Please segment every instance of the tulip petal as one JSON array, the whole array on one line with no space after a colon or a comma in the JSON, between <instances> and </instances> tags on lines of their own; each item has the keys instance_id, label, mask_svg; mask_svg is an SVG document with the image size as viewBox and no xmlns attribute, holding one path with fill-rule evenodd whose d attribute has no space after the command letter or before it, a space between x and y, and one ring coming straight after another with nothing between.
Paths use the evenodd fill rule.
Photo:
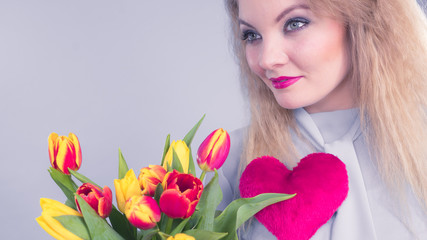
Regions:
<instances>
[{"instance_id":1,"label":"tulip petal","mask_svg":"<svg viewBox=\"0 0 427 240\"><path fill-rule=\"evenodd\" d=\"M98 211L99 200L96 195L95 192L91 192L86 196L79 195L96 211Z\"/></svg>"},{"instance_id":2,"label":"tulip petal","mask_svg":"<svg viewBox=\"0 0 427 240\"><path fill-rule=\"evenodd\" d=\"M163 167L167 170L168 166L172 166L173 158L173 150L175 150L176 154L178 157L184 173L188 173L189 165L190 151L187 145L184 141L180 140L176 141L173 141L170 146L169 149L166 154L164 160Z\"/></svg>"},{"instance_id":3,"label":"tulip petal","mask_svg":"<svg viewBox=\"0 0 427 240\"><path fill-rule=\"evenodd\" d=\"M56 158L56 164L60 170L64 173L68 175L70 174L68 170L68 168L72 169L76 169L75 156L75 150L74 146L71 141L67 138L63 138L61 137L57 139L58 141L58 146L59 146Z\"/></svg>"},{"instance_id":4,"label":"tulip petal","mask_svg":"<svg viewBox=\"0 0 427 240\"><path fill-rule=\"evenodd\" d=\"M125 202L126 202L124 194L121 188L121 184L119 179L114 179L114 183L116 195L117 206L122 213L124 213L125 208Z\"/></svg>"},{"instance_id":5,"label":"tulip petal","mask_svg":"<svg viewBox=\"0 0 427 240\"><path fill-rule=\"evenodd\" d=\"M101 218L105 218L109 215L110 211L111 213L112 205L108 203L107 199L103 198L101 198L98 203L98 208L97 210L98 214Z\"/></svg>"},{"instance_id":6,"label":"tulip petal","mask_svg":"<svg viewBox=\"0 0 427 240\"><path fill-rule=\"evenodd\" d=\"M126 206L125 214L131 224L138 228L146 230L155 227L156 223L160 221L161 217L161 213L156 201L152 198L148 196L134 196L127 201Z\"/></svg>"},{"instance_id":7,"label":"tulip petal","mask_svg":"<svg viewBox=\"0 0 427 240\"><path fill-rule=\"evenodd\" d=\"M163 180L166 174L166 170L161 166L157 165L149 165L149 167L145 167L140 170L140 174L138 178L139 183L142 190L142 194L147 194L151 196L153 196L155 192L156 188L158 184L162 183Z\"/></svg>"},{"instance_id":8,"label":"tulip petal","mask_svg":"<svg viewBox=\"0 0 427 240\"><path fill-rule=\"evenodd\" d=\"M126 202L129 199L133 196L137 196L141 195L141 191L140 186L138 181L132 168L126 174L124 178L122 179L115 179L114 182L116 193L116 195L117 205L119 209L123 214L125 212L125 208Z\"/></svg>"},{"instance_id":9,"label":"tulip petal","mask_svg":"<svg viewBox=\"0 0 427 240\"><path fill-rule=\"evenodd\" d=\"M99 201L98 207L98 211L99 215L103 218L105 218L111 213L112 209L112 193L111 189L106 186L103 189L103 196Z\"/></svg>"},{"instance_id":10,"label":"tulip petal","mask_svg":"<svg viewBox=\"0 0 427 240\"><path fill-rule=\"evenodd\" d=\"M153 228L156 224L156 222L152 222L152 221L148 214L140 212L134 212L130 214L129 220L135 227L146 230L149 229Z\"/></svg>"},{"instance_id":11,"label":"tulip petal","mask_svg":"<svg viewBox=\"0 0 427 240\"><path fill-rule=\"evenodd\" d=\"M196 200L196 201L191 202L188 208L185 218L187 218L191 216L194 212L199 201L200 200Z\"/></svg>"},{"instance_id":12,"label":"tulip petal","mask_svg":"<svg viewBox=\"0 0 427 240\"><path fill-rule=\"evenodd\" d=\"M230 138L228 133L224 129L220 128L211 133L202 143L199 148L197 154L197 161L200 168L204 171L213 171L214 169L218 169L222 166L228 155L230 146Z\"/></svg>"},{"instance_id":13,"label":"tulip petal","mask_svg":"<svg viewBox=\"0 0 427 240\"><path fill-rule=\"evenodd\" d=\"M184 196L177 191L173 189L169 189L169 190L164 191L160 198L159 202L161 211L165 213L168 216L172 218L184 218L187 214L188 209L190 205L190 201Z\"/></svg>"},{"instance_id":14,"label":"tulip petal","mask_svg":"<svg viewBox=\"0 0 427 240\"><path fill-rule=\"evenodd\" d=\"M76 135L72 133L69 133L69 137L71 140L75 149L75 160L77 168L78 169L80 168L82 160L82 155L79 141Z\"/></svg>"},{"instance_id":15,"label":"tulip petal","mask_svg":"<svg viewBox=\"0 0 427 240\"><path fill-rule=\"evenodd\" d=\"M82 215L72 208L58 201L51 199L45 198L41 198L40 201L40 205L42 209L42 211L46 211L50 213L50 215L54 217L56 216L67 215L71 215L82 216Z\"/></svg>"},{"instance_id":16,"label":"tulip petal","mask_svg":"<svg viewBox=\"0 0 427 240\"><path fill-rule=\"evenodd\" d=\"M208 163L211 167L211 170L220 168L222 166L228 155L230 147L230 139L228 134L221 134L218 139L211 152L210 162Z\"/></svg>"},{"instance_id":17,"label":"tulip petal","mask_svg":"<svg viewBox=\"0 0 427 240\"><path fill-rule=\"evenodd\" d=\"M60 222L53 217L66 215L83 216L73 209L55 200L44 198L40 198L40 205L42 209L42 215L36 219L39 224L44 230L57 239L82 239L75 235L70 232L60 224Z\"/></svg>"},{"instance_id":18,"label":"tulip petal","mask_svg":"<svg viewBox=\"0 0 427 240\"><path fill-rule=\"evenodd\" d=\"M53 132L53 133L50 134L48 138L48 144L49 154L50 160L52 167L56 168L56 166L55 162L57 150L56 147L56 139L58 138L58 134Z\"/></svg>"},{"instance_id":19,"label":"tulip petal","mask_svg":"<svg viewBox=\"0 0 427 240\"><path fill-rule=\"evenodd\" d=\"M69 240L67 239L74 240L80 240L82 239L67 230L56 220L53 218L49 216L43 216L43 213L41 217L36 218L36 220L43 229L53 237L56 239L63 240Z\"/></svg>"},{"instance_id":20,"label":"tulip petal","mask_svg":"<svg viewBox=\"0 0 427 240\"><path fill-rule=\"evenodd\" d=\"M102 190L97 186L90 183L85 183L77 189L76 193L84 199L97 213L100 217L105 218L109 215L112 209L112 192L106 185ZM75 201L79 211L81 211L79 204L76 197Z\"/></svg>"}]
</instances>

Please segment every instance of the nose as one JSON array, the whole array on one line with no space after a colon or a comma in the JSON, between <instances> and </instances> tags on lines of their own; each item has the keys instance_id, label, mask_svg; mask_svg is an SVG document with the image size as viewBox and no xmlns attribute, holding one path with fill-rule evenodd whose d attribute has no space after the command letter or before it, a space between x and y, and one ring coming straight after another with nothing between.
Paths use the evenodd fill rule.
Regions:
<instances>
[{"instance_id":1,"label":"nose","mask_svg":"<svg viewBox=\"0 0 427 240\"><path fill-rule=\"evenodd\" d=\"M267 70L272 70L283 65L284 65L289 62L289 58L287 49L285 47L285 43L282 41L274 39L265 39L264 37L263 41L262 48L260 52L259 59L259 66L264 69Z\"/></svg>"}]
</instances>

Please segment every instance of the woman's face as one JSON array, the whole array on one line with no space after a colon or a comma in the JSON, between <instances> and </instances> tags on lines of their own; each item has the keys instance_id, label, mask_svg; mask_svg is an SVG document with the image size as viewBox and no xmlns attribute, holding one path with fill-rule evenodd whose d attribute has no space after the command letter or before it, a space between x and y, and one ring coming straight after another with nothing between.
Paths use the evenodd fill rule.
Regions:
<instances>
[{"instance_id":1,"label":"woman's face","mask_svg":"<svg viewBox=\"0 0 427 240\"><path fill-rule=\"evenodd\" d=\"M331 18L315 15L304 0L239 0L239 19L242 38L245 43L245 48L247 61L252 71L263 80L273 93L278 103L283 107L289 109L304 107L310 113L350 108L354 106L352 84L346 78L349 68L348 44L345 26L340 22Z\"/></svg>"}]
</instances>

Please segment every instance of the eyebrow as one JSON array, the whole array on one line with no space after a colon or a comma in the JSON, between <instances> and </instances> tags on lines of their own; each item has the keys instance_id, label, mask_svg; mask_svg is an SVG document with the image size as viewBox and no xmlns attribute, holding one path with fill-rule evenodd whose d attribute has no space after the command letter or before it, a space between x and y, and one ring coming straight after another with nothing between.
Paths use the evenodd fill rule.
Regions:
<instances>
[{"instance_id":1,"label":"eyebrow","mask_svg":"<svg viewBox=\"0 0 427 240\"><path fill-rule=\"evenodd\" d=\"M278 15L275 19L275 21L276 23L280 21L281 19L294 10L297 9L301 8L302 9L309 9L309 6L305 4L295 4L297 5L293 5L287 8ZM238 20L239 24L242 24L247 26L251 28L255 28L252 25L245 21L239 18Z\"/></svg>"},{"instance_id":2,"label":"eyebrow","mask_svg":"<svg viewBox=\"0 0 427 240\"><path fill-rule=\"evenodd\" d=\"M277 16L275 20L277 24L281 19L294 10L297 9L301 8L302 9L309 9L309 6L305 4L296 4L298 5L293 5L283 11Z\"/></svg>"}]
</instances>

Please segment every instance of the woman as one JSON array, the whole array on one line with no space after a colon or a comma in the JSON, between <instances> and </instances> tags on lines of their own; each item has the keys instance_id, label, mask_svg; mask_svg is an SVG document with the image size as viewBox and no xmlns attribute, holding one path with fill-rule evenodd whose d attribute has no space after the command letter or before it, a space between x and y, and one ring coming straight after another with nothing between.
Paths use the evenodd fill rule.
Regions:
<instances>
[{"instance_id":1,"label":"woman","mask_svg":"<svg viewBox=\"0 0 427 240\"><path fill-rule=\"evenodd\" d=\"M249 128L232 133L232 151L220 173L220 183L224 192L223 207L239 195L239 176L249 162L259 156L270 155L279 159L289 168L295 167L301 157L313 152L328 152L336 155L346 164L349 178L349 192L347 198L329 221L318 229L311 239L427 239L427 126L426 122L427 26L425 15L414 0L225 0L232 25L234 48L241 71L242 85L247 91L251 112L251 119ZM254 219L241 234L242 239L276 239L261 223ZM351 151L342 151L350 145Z\"/></svg>"}]
</instances>

